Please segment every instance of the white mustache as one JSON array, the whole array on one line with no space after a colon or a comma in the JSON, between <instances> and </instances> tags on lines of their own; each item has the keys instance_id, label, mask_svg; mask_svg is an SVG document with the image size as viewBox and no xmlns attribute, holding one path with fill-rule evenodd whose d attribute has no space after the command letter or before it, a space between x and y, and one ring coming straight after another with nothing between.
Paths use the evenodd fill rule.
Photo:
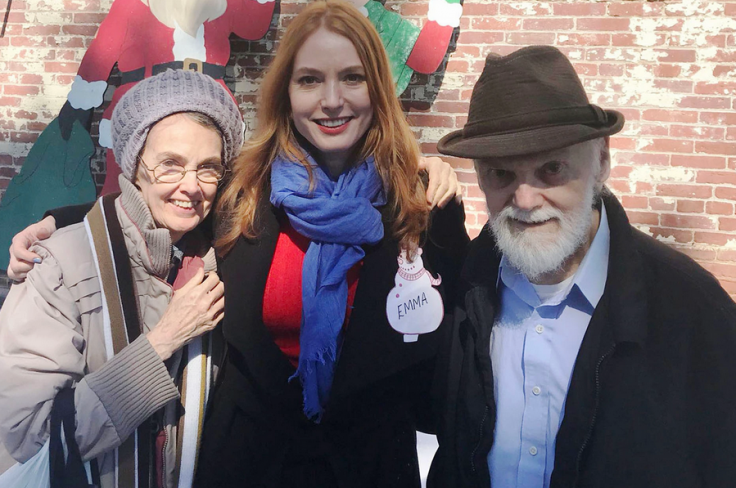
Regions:
<instances>
[{"instance_id":1,"label":"white mustache","mask_svg":"<svg viewBox=\"0 0 736 488\"><path fill-rule=\"evenodd\" d=\"M494 220L499 220L503 221L514 220L524 223L533 224L541 223L551 219L563 219L563 213L555 208L548 207L530 210L523 210L510 206L506 206L496 216Z\"/></svg>"}]
</instances>

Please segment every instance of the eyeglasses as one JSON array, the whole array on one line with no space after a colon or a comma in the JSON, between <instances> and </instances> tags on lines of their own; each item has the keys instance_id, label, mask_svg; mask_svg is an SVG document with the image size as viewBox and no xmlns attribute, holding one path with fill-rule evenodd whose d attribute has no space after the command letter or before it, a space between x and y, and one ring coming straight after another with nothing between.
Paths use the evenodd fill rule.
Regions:
<instances>
[{"instance_id":1,"label":"eyeglasses","mask_svg":"<svg viewBox=\"0 0 736 488\"><path fill-rule=\"evenodd\" d=\"M228 170L223 165L215 163L206 163L199 166L195 169L185 169L182 165L175 161L171 160L166 160L151 168L143 161L142 157L138 156L138 160L147 170L152 172L156 182L163 183L176 183L182 180L188 172L194 171L198 180L203 183L215 184L222 180Z\"/></svg>"}]
</instances>

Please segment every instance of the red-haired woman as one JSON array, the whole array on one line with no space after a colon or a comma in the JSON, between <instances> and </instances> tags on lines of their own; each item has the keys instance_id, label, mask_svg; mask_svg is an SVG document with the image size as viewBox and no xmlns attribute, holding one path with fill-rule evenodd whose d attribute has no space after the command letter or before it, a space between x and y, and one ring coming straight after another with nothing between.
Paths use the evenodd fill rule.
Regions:
<instances>
[{"instance_id":1,"label":"red-haired woman","mask_svg":"<svg viewBox=\"0 0 736 488\"><path fill-rule=\"evenodd\" d=\"M359 11L346 2L329 1L311 4L290 23L263 83L256 129L234 166L234 175L219 201L220 228L216 245L222 257L219 268L226 288L224 334L228 344L228 358L206 422L198 474L199 486L280 487L419 487L415 431L430 415L429 392L436 348L442 333L443 310L450 310L451 290L467 240L462 206L454 202L430 215L418 170L419 150L396 97L386 54L375 29Z\"/></svg>"}]
</instances>

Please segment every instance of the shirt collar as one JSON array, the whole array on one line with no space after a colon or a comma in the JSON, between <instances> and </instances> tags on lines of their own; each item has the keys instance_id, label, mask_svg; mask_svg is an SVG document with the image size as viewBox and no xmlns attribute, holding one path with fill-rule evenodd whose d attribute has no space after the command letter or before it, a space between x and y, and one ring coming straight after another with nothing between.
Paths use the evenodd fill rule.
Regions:
<instances>
[{"instance_id":1,"label":"shirt collar","mask_svg":"<svg viewBox=\"0 0 736 488\"><path fill-rule=\"evenodd\" d=\"M592 306L595 309L602 296L604 291L608 270L610 242L610 231L605 206L601 204L600 217L600 222L598 230L591 246L583 259L574 279L575 286L577 286Z\"/></svg>"},{"instance_id":2,"label":"shirt collar","mask_svg":"<svg viewBox=\"0 0 736 488\"><path fill-rule=\"evenodd\" d=\"M584 303L582 307L576 307L592 313L603 294L608 271L608 258L610 246L610 231L605 206L601 205L599 226L593 241L576 272L569 292L557 302L546 304L552 306L565 302L570 297L583 298ZM531 307L536 308L541 305L539 298L531 284L525 276L508 261L505 255L503 255L499 266L499 271L496 286L498 290L501 283L512 291Z\"/></svg>"}]
</instances>

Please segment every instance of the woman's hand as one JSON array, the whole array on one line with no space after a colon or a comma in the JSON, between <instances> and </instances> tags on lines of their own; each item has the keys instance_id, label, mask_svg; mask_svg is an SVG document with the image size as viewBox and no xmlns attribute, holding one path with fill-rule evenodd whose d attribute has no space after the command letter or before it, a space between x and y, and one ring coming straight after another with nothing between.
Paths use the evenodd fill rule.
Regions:
<instances>
[{"instance_id":1,"label":"woman's hand","mask_svg":"<svg viewBox=\"0 0 736 488\"><path fill-rule=\"evenodd\" d=\"M10 259L7 272L9 278L17 282L24 280L27 274L36 264L41 262L41 258L37 254L30 251L29 249L34 243L49 238L56 230L56 222L54 216L48 216L39 222L33 224L27 227L13 237L9 251L10 255Z\"/></svg>"},{"instance_id":2,"label":"woman's hand","mask_svg":"<svg viewBox=\"0 0 736 488\"><path fill-rule=\"evenodd\" d=\"M152 330L147 333L147 337L154 349L164 361L178 350L195 338L213 329L223 319L224 299L224 285L214 271L204 278L204 271L200 269L185 285L175 292L172 299L158 324Z\"/></svg>"},{"instance_id":3,"label":"woman's hand","mask_svg":"<svg viewBox=\"0 0 736 488\"><path fill-rule=\"evenodd\" d=\"M419 161L419 169L427 171L429 179L426 197L431 208L436 207L443 208L453 197L460 204L462 200L462 191L458 181L456 173L450 165L438 157L422 157Z\"/></svg>"}]
</instances>

